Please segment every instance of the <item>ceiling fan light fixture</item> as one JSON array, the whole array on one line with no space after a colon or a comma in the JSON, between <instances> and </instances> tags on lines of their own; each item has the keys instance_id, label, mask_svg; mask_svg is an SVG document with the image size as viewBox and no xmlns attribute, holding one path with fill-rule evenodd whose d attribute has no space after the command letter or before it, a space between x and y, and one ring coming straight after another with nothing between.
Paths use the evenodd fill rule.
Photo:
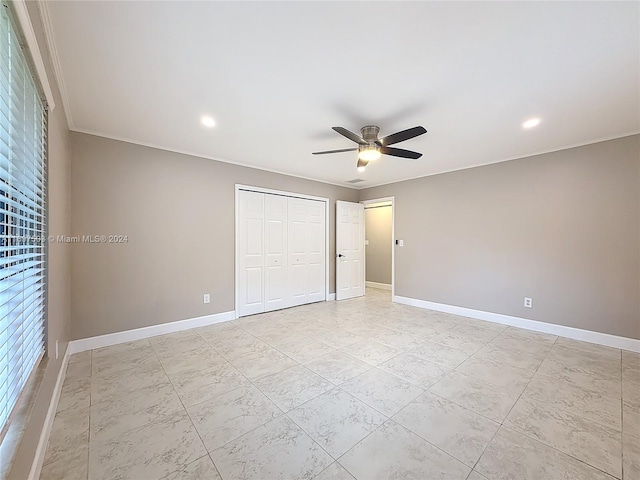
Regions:
<instances>
[{"instance_id":1,"label":"ceiling fan light fixture","mask_svg":"<svg viewBox=\"0 0 640 480\"><path fill-rule=\"evenodd\" d=\"M380 147L374 145L372 146L364 146L359 148L358 158L365 161L373 161L379 159L381 156Z\"/></svg>"}]
</instances>

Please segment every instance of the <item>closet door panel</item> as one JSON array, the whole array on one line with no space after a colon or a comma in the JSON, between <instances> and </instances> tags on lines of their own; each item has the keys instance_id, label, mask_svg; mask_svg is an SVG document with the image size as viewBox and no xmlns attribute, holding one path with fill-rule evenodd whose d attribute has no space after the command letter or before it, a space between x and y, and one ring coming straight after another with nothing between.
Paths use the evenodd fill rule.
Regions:
<instances>
[{"instance_id":1,"label":"closet door panel","mask_svg":"<svg viewBox=\"0 0 640 480\"><path fill-rule=\"evenodd\" d=\"M245 283L244 294L245 300L244 307L247 314L259 313L264 311L262 304L263 297L262 294L262 267L247 267L245 270Z\"/></svg>"},{"instance_id":2,"label":"closet door panel","mask_svg":"<svg viewBox=\"0 0 640 480\"><path fill-rule=\"evenodd\" d=\"M308 217L307 221L308 241L307 259L308 269L308 301L313 302L325 300L325 257L326 253L325 246L326 239L325 230L325 203L311 200L307 200L308 208Z\"/></svg>"},{"instance_id":3,"label":"closet door panel","mask_svg":"<svg viewBox=\"0 0 640 480\"><path fill-rule=\"evenodd\" d=\"M254 192L240 191L238 195L239 202L238 225L238 286L238 315L248 315L264 311L264 206L264 194Z\"/></svg>"},{"instance_id":4,"label":"closet door panel","mask_svg":"<svg viewBox=\"0 0 640 480\"><path fill-rule=\"evenodd\" d=\"M308 206L305 199L293 198L289 197L288 203L289 263L291 301L292 305L299 305L307 303L308 281L307 257L309 238L308 225Z\"/></svg>"},{"instance_id":5,"label":"closet door panel","mask_svg":"<svg viewBox=\"0 0 640 480\"><path fill-rule=\"evenodd\" d=\"M287 263L287 197L272 195L265 195L265 230L264 234L265 248L265 312L288 307L290 303L288 286Z\"/></svg>"}]
</instances>

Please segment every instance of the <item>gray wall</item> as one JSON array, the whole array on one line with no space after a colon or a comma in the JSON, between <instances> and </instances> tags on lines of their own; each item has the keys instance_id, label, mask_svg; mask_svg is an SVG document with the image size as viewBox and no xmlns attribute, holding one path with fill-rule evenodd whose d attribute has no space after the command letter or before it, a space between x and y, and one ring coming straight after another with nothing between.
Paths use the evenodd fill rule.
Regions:
<instances>
[{"instance_id":1,"label":"gray wall","mask_svg":"<svg viewBox=\"0 0 640 480\"><path fill-rule=\"evenodd\" d=\"M77 339L234 310L234 208L236 183L330 198L330 292L335 292L335 200L357 201L358 194L356 190L331 185L79 133L72 133L72 228L74 235L128 235L128 244L74 244L72 248L72 338ZM202 304L203 293L211 293L211 304Z\"/></svg>"},{"instance_id":2,"label":"gray wall","mask_svg":"<svg viewBox=\"0 0 640 480\"><path fill-rule=\"evenodd\" d=\"M366 264L366 281L391 285L392 277L392 206L382 206L376 207L365 208L365 237L368 241L368 245L365 248L366 256L365 260Z\"/></svg>"},{"instance_id":3,"label":"gray wall","mask_svg":"<svg viewBox=\"0 0 640 480\"><path fill-rule=\"evenodd\" d=\"M70 249L68 244L49 244L48 273L48 333L47 346L50 357L45 359L39 373L41 380L34 403L26 424L21 441L12 461L6 458L0 458L0 472L12 464L9 479L24 479L28 476L57 378L68 343L70 334ZM69 134L62 102L48 55L44 34L36 2L27 2L27 6L54 95L56 106L49 118L48 193L49 209L48 222L50 235L69 235L71 230L70 189L70 170L71 158ZM59 359L55 359L55 340L59 340ZM3 445L3 454L7 451Z\"/></svg>"},{"instance_id":4,"label":"gray wall","mask_svg":"<svg viewBox=\"0 0 640 480\"><path fill-rule=\"evenodd\" d=\"M395 196L395 238L404 240L405 247L395 247L395 295L503 314L638 339L640 333L640 135L623 138L532 157L362 190L360 200ZM533 309L523 308L524 296L533 297Z\"/></svg>"},{"instance_id":5,"label":"gray wall","mask_svg":"<svg viewBox=\"0 0 640 480\"><path fill-rule=\"evenodd\" d=\"M330 260L334 255L335 199L355 201L395 195L396 237L405 241L405 247L396 247L395 294L403 296L640 339L640 196L639 135L522 159L358 191L73 132L72 225L73 235L128 234L130 243L117 245L82 244L72 245L72 338L81 338L232 310L234 306L234 184L241 183L331 198ZM523 308L523 297L533 297L534 309ZM334 291L334 263L330 262L330 292ZM212 293L212 303L204 306L201 294Z\"/></svg>"}]
</instances>

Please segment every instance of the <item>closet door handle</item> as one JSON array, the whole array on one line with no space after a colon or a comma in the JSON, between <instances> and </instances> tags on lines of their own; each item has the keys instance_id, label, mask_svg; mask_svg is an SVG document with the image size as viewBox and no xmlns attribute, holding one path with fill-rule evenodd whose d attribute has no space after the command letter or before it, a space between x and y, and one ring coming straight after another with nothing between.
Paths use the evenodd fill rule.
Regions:
<instances>
[{"instance_id":1,"label":"closet door handle","mask_svg":"<svg viewBox=\"0 0 640 480\"><path fill-rule=\"evenodd\" d=\"M336 255L338 256L336 257L341 258L346 256L340 253Z\"/></svg>"}]
</instances>

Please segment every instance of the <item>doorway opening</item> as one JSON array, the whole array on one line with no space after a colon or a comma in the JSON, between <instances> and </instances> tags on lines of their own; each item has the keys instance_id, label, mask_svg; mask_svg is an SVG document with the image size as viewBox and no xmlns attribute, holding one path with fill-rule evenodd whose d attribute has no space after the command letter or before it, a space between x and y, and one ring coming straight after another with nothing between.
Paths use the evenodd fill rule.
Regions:
<instances>
[{"instance_id":1,"label":"doorway opening","mask_svg":"<svg viewBox=\"0 0 640 480\"><path fill-rule=\"evenodd\" d=\"M360 202L364 205L365 213L365 285L370 292L387 291L393 296L394 290L394 197L384 197Z\"/></svg>"}]
</instances>

